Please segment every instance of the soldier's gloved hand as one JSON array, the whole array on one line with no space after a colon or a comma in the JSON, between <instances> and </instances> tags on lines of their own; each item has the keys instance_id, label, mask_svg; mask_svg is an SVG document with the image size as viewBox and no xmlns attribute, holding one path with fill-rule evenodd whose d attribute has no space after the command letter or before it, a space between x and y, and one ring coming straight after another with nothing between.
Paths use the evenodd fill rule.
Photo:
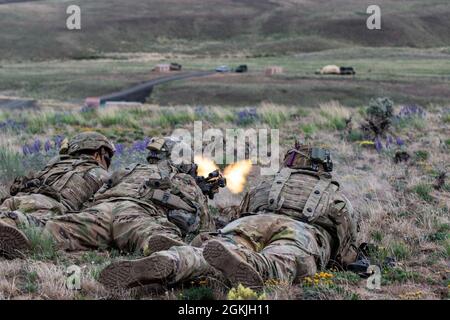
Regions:
<instances>
[{"instance_id":1,"label":"soldier's gloved hand","mask_svg":"<svg viewBox=\"0 0 450 320\"><path fill-rule=\"evenodd\" d=\"M200 225L200 218L198 215L182 210L176 209L178 210L172 210L168 212L168 220L173 223L178 227L179 227L183 235L184 236L190 233L197 231Z\"/></svg>"}]
</instances>

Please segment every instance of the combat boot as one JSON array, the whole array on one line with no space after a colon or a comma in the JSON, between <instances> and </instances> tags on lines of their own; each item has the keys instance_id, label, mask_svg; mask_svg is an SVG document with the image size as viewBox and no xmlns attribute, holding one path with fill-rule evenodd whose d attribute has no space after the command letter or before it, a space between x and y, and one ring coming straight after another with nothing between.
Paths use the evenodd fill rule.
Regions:
<instances>
[{"instance_id":1,"label":"combat boot","mask_svg":"<svg viewBox=\"0 0 450 320\"><path fill-rule=\"evenodd\" d=\"M263 287L263 279L256 269L241 256L231 248L227 247L222 241L212 240L205 245L203 252L203 256L208 263L213 267L222 272L225 278L229 280L234 287L241 284L246 287L255 288L259 288Z\"/></svg>"},{"instance_id":2,"label":"combat boot","mask_svg":"<svg viewBox=\"0 0 450 320\"><path fill-rule=\"evenodd\" d=\"M8 259L24 258L27 251L31 249L30 243L25 234L15 227L2 222L0 222L0 255Z\"/></svg>"},{"instance_id":3,"label":"combat boot","mask_svg":"<svg viewBox=\"0 0 450 320\"><path fill-rule=\"evenodd\" d=\"M175 239L167 236L165 235L154 235L149 238L147 242L147 246L144 247L144 255L147 256L151 255L153 253L165 250L167 250L174 246L182 246L186 245L185 243L180 240Z\"/></svg>"},{"instance_id":4,"label":"combat boot","mask_svg":"<svg viewBox=\"0 0 450 320\"><path fill-rule=\"evenodd\" d=\"M165 282L170 276L174 274L177 268L175 259L169 256L156 253L141 259L114 262L102 270L99 277L99 282L109 289L127 289L152 283L159 282Z\"/></svg>"}]
</instances>

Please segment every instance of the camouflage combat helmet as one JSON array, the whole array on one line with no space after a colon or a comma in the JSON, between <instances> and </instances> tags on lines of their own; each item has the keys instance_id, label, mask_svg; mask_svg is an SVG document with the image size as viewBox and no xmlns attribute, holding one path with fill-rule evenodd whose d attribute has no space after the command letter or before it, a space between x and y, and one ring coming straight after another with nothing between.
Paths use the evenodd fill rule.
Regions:
<instances>
[{"instance_id":1,"label":"camouflage combat helmet","mask_svg":"<svg viewBox=\"0 0 450 320\"><path fill-rule=\"evenodd\" d=\"M176 144L181 143L181 141L175 138L171 137L156 137L151 139L151 140L147 147L149 151L147 158L148 163L156 163L162 160L170 160L171 156L171 152Z\"/></svg>"},{"instance_id":2,"label":"camouflage combat helmet","mask_svg":"<svg viewBox=\"0 0 450 320\"><path fill-rule=\"evenodd\" d=\"M65 153L69 155L74 155L80 152L85 151L94 151L98 150L103 147L108 152L110 157L112 157L116 150L113 144L109 141L107 137L97 132L91 131L76 134L73 138L66 142L66 147L64 141L61 148L60 153Z\"/></svg>"},{"instance_id":3,"label":"camouflage combat helmet","mask_svg":"<svg viewBox=\"0 0 450 320\"><path fill-rule=\"evenodd\" d=\"M284 160L284 166L295 169L300 169L316 171L329 172L333 171L333 164L331 158L330 151L327 149L318 147L314 147L306 144L301 144L298 140L295 144L294 148L289 150L286 154Z\"/></svg>"}]
</instances>

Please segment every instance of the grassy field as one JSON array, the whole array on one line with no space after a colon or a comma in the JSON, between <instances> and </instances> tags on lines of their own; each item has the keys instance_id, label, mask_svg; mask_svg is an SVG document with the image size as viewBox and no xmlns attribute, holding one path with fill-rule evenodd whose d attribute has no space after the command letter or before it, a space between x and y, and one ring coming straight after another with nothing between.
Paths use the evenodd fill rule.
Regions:
<instances>
[{"instance_id":1,"label":"grassy field","mask_svg":"<svg viewBox=\"0 0 450 320\"><path fill-rule=\"evenodd\" d=\"M362 240L379 246L376 263L392 256L397 263L383 267L381 291L367 290L365 281L355 274L332 269L293 286L275 282L267 283L265 290L267 299L448 299L450 292L450 184L447 178L442 186L435 187L438 176L449 171L450 153L450 10L447 0L378 0L382 13L382 31L369 31L365 28L367 0L318 1L314 0L182 0L74 0L48 0L22 1L0 0L0 99L34 98L39 108L23 110L0 109L0 198L6 197L8 188L15 176L41 169L57 152L61 139L85 130L98 130L112 139L119 150L113 160L113 170L145 159L148 137L171 134L176 127L192 130L194 121L201 120L205 128L279 128L283 152L291 147L296 138L328 146L332 150L336 171L345 193L362 217ZM103 298L176 299L227 298L231 288L210 278L154 293L149 289L111 294L96 281L100 270L111 261L125 257L118 250L68 253L58 250L50 240L31 229L26 231L32 241L34 252L25 260L6 261L0 258L0 299L84 299ZM93 110L81 107L85 98L110 93L162 75L151 71L156 63L180 62L186 71L211 70L220 65L249 65L247 74L216 74L207 77L169 83L156 87L145 105L132 107L118 106L103 107ZM392 97L395 107L391 132L380 141L367 141L360 129L369 102L373 97ZM82 291L76 292L64 288L65 268L73 263L83 267ZM80 4L82 12L82 32L65 30L65 10L68 4ZM315 75L316 70L327 64L353 66L357 73L355 77ZM243 195L232 196L222 191L210 206L214 214L222 214L227 207L238 204ZM273 65L282 66L285 73L270 77L264 76L265 67ZM394 163L396 151L407 151L411 159L406 163ZM246 189L262 180L255 165ZM351 117L352 131L346 124Z\"/></svg>"},{"instance_id":2,"label":"grassy field","mask_svg":"<svg viewBox=\"0 0 450 320\"><path fill-rule=\"evenodd\" d=\"M177 105L185 103L192 105L251 105L266 101L288 105L312 106L334 99L350 106L360 106L369 98L386 95L391 97L402 103L444 103L450 99L450 52L448 48L433 49L383 48L350 48L323 51L315 54L309 53L272 57L249 57L241 54L204 57L178 54L109 54L106 58L98 59L11 63L4 64L0 69L0 94L38 99L49 99L82 103L86 97L106 94L161 75L150 72L155 63L175 61L183 64L185 70L213 70L217 65L226 64L234 67L243 63L248 64L250 72L244 75L232 74L174 82L156 88L149 102L165 105ZM355 67L357 73L356 77L326 76L314 75L316 70L327 64L334 64ZM264 77L264 69L272 64L284 67L285 74L272 77Z\"/></svg>"},{"instance_id":3,"label":"grassy field","mask_svg":"<svg viewBox=\"0 0 450 320\"><path fill-rule=\"evenodd\" d=\"M268 283L265 290L268 299L447 299L449 292L450 223L449 219L450 189L448 182L439 190L433 188L437 175L448 170L450 159L450 139L448 132L450 109L430 104L425 112L405 112L409 107L396 106L391 139L381 140L381 147L376 150L373 143L363 142L359 128L365 108L347 108L335 102L320 105L319 109L262 104L254 110L233 107L198 107L180 106L163 108L156 105L127 108L110 107L88 112L68 105L64 112L51 106L35 112L3 112L0 117L3 128L1 135L0 171L3 185L7 186L15 174L25 174L28 170L40 168L56 153L57 139L83 130L96 129L112 138L120 150L114 158L113 167L119 168L136 161L145 161L145 149L142 145L146 137L158 134L169 134L175 128L191 129L194 120L203 120L204 129L219 126L223 128L280 128L282 150L287 150L299 135L308 141L327 145L333 152L336 175L342 184L343 190L362 217L362 240L378 245L381 250L375 258L381 261L387 256L395 258L395 266L384 266L381 291L368 290L363 279L354 274L337 270L324 270L331 275L320 274L316 276L317 282L307 280L291 287L281 283ZM69 299L116 298L95 281L100 271L110 261L123 258L123 254L114 250L68 254L56 249L52 243L34 230L26 230L33 240L34 253L26 260L0 261L0 298L17 299ZM230 288L209 278L198 282L190 283L162 292L137 291L120 293L118 298L203 299L227 298ZM82 291L76 292L64 289L64 269L74 263L83 267ZM212 212L220 213L224 207L238 204L243 194L231 198L225 191L211 205ZM395 164L393 160L394 153L401 150L406 151L412 156L408 163ZM262 179L255 167L246 189ZM348 132L344 121L352 116L353 132Z\"/></svg>"}]
</instances>

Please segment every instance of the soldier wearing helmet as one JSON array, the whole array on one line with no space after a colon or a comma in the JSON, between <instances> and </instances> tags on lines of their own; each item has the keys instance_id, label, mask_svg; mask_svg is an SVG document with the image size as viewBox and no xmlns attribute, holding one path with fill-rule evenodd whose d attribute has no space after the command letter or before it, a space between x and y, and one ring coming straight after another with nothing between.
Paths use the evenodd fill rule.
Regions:
<instances>
[{"instance_id":1,"label":"soldier wearing helmet","mask_svg":"<svg viewBox=\"0 0 450 320\"><path fill-rule=\"evenodd\" d=\"M139 251L144 254L150 254L158 249L162 242L154 243L153 236L157 234L164 236L164 247L174 245L183 245L185 240L192 238L200 232L214 231L214 224L208 209L207 199L193 177L189 174L181 172L169 159L171 149L175 140L171 138L154 138L149 145L149 163L143 164L133 164L123 169L115 171L104 185L93 197L91 206L77 213L70 213L49 219L46 223L44 229L54 240L59 247L68 251L116 247L122 251L133 252ZM10 230L10 241L4 241L3 246L12 251L17 250L17 243L27 243L26 237L15 230Z\"/></svg>"},{"instance_id":2,"label":"soldier wearing helmet","mask_svg":"<svg viewBox=\"0 0 450 320\"><path fill-rule=\"evenodd\" d=\"M69 211L79 211L83 206L108 179L109 175L107 171L115 151L114 145L104 136L96 132L83 132L62 143L60 155L52 159L44 169L28 177L18 177L11 186L10 195L0 206L0 243L2 239L2 231L6 224L15 227L20 224L25 225L44 224L46 220L54 216L61 215ZM0 254L2 250L0 245Z\"/></svg>"},{"instance_id":3,"label":"soldier wearing helmet","mask_svg":"<svg viewBox=\"0 0 450 320\"><path fill-rule=\"evenodd\" d=\"M191 243L196 245L173 246L154 253L145 259L116 262L107 267L101 272L100 281L111 287L132 287L141 283L164 282L172 284L218 271L234 285L240 283L249 287L262 287L265 282L271 279L285 283L292 283L304 277L314 275L317 271L332 264L344 267L355 260L358 229L358 219L349 202L339 191L340 187L338 182L334 180L331 173L333 169L330 152L325 149L296 143L295 147L286 154L283 167L276 176L263 182L246 195L241 205L240 212L241 217L227 225L217 233L201 235ZM158 238L164 243L164 237L155 236L153 242L158 243Z\"/></svg>"}]
</instances>

